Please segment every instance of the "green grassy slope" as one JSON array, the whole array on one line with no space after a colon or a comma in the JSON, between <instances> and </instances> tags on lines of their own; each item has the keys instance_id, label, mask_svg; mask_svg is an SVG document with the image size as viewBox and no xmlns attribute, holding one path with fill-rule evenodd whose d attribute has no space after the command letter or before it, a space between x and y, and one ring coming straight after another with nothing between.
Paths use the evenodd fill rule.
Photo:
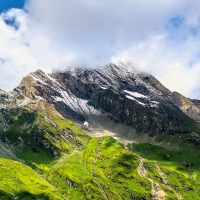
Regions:
<instances>
[{"instance_id":1,"label":"green grassy slope","mask_svg":"<svg viewBox=\"0 0 200 200\"><path fill-rule=\"evenodd\" d=\"M176 146L178 140L179 147L175 150L171 151L164 148L149 144L130 144L125 147L119 142L111 137L104 137L98 138L92 137L85 131L69 120L63 118L51 107L43 103L39 109L33 109L29 107L23 108L17 108L1 111L4 120L0 120L0 127L1 139L5 146L0 146L0 157L5 157L23 162L24 164L16 161L0 158L0 199L12 199L16 196L20 199L73 199L71 200L83 199L152 199L153 191L153 182L156 182L164 192L167 200L178 199L181 195L185 200L195 199L199 199L200 184L199 180L200 172L200 151L195 146L187 144L179 138L175 138L172 140L165 135L161 139L161 143ZM143 166L146 176L142 176L139 171L142 161L144 157ZM9 153L15 153L16 157ZM2 122L6 122L6 128L4 123Z\"/></svg>"},{"instance_id":2,"label":"green grassy slope","mask_svg":"<svg viewBox=\"0 0 200 200\"><path fill-rule=\"evenodd\" d=\"M42 199L40 200L46 199L59 200L63 199L62 195L52 186L37 174L34 170L27 166L19 162L2 158L0 158L0 199L12 199L16 198L21 199L27 199L25 200L32 199Z\"/></svg>"},{"instance_id":3,"label":"green grassy slope","mask_svg":"<svg viewBox=\"0 0 200 200\"><path fill-rule=\"evenodd\" d=\"M130 150L139 156L145 158L145 167L147 172L151 178L161 184L165 189L163 179L159 174L156 166L158 166L165 176L172 190L179 193L185 199L200 199L200 193L199 195L200 187L200 183L199 179L200 175L200 150L195 147L195 146L182 143L182 148L176 151L171 151L154 145L148 144L132 144L128 145Z\"/></svg>"},{"instance_id":4,"label":"green grassy slope","mask_svg":"<svg viewBox=\"0 0 200 200\"><path fill-rule=\"evenodd\" d=\"M10 147L10 149L17 155L19 159L23 160L28 163L30 162L43 163L48 163L53 162L58 159L64 154L68 154L76 149L82 149L88 141L90 137L87 133L76 126L73 122L66 119L59 118L54 116L51 112L49 107L45 105L45 107L39 111L32 111L28 109L22 109L18 108L7 110L0 111L4 114L4 117L7 123L7 127L6 130L1 130L1 140ZM0 151L0 155L3 157L1 153Z\"/></svg>"},{"instance_id":5,"label":"green grassy slope","mask_svg":"<svg viewBox=\"0 0 200 200\"><path fill-rule=\"evenodd\" d=\"M81 151L77 151L71 154L66 156L55 165L50 167L42 165L36 165L35 170L44 175L47 179L50 182L57 187L59 191L60 191L70 199L122 199L140 198L145 197L146 199L150 199L151 193L151 185L149 181L142 177L137 172L137 168L139 163L139 159L131 153L126 150L118 141L110 137L104 137L102 138L91 138L91 139L85 149Z\"/></svg>"}]
</instances>

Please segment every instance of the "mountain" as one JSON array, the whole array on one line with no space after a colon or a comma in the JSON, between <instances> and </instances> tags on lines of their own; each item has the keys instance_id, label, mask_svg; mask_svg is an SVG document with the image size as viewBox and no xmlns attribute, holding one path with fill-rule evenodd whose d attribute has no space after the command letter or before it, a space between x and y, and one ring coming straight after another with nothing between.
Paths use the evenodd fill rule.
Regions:
<instances>
[{"instance_id":1,"label":"mountain","mask_svg":"<svg viewBox=\"0 0 200 200\"><path fill-rule=\"evenodd\" d=\"M199 138L194 136L195 131L200 132L197 123L199 122L200 108L197 100L191 100L175 92L171 92L166 88L153 76L144 76L140 74L130 72L123 64L114 65L114 63L103 67L91 70L77 70L73 71L57 72L50 74L46 74L40 70L30 74L22 80L19 86L15 89L18 93L32 101L36 99L42 99L53 105L60 114L81 124L87 123L94 132L99 129L112 131L112 126L123 125L131 127L133 133L145 133L151 136L166 134L180 136L184 135L189 139L199 143ZM123 127L121 132L117 136L133 139L133 134L130 133L129 136L124 136ZM25 103L28 100L24 99Z\"/></svg>"},{"instance_id":2,"label":"mountain","mask_svg":"<svg viewBox=\"0 0 200 200\"><path fill-rule=\"evenodd\" d=\"M55 71L50 74L45 73L41 70L28 74L14 90L10 92L0 90L0 152L2 168L9 172L9 182L0 182L1 189L0 196L6 199L20 198L31 199L156 199L199 199L200 184L198 180L200 173L200 164L199 160L200 152L200 129L199 125L200 115L200 101L187 98L176 92L172 92L164 86L153 76L129 71L125 65L120 63L107 65L93 69L75 69L63 71ZM30 178L23 179L25 167L30 171ZM45 185L45 192L35 187L39 183ZM18 174L17 180L10 165L20 166L14 171ZM38 182L28 183L38 177ZM5 179L4 175L0 173L1 180ZM21 185L17 186L16 179Z\"/></svg>"}]
</instances>

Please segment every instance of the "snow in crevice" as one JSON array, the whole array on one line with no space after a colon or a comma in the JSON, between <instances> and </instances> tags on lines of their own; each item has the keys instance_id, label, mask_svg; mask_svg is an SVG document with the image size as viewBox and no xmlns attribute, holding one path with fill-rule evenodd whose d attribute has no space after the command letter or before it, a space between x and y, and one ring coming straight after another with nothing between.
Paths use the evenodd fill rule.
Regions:
<instances>
[{"instance_id":1,"label":"snow in crevice","mask_svg":"<svg viewBox=\"0 0 200 200\"><path fill-rule=\"evenodd\" d=\"M150 101L154 104L159 104L159 102L155 101Z\"/></svg>"},{"instance_id":2,"label":"snow in crevice","mask_svg":"<svg viewBox=\"0 0 200 200\"><path fill-rule=\"evenodd\" d=\"M109 89L106 87L101 86L100 88L104 90Z\"/></svg>"},{"instance_id":3,"label":"snow in crevice","mask_svg":"<svg viewBox=\"0 0 200 200\"><path fill-rule=\"evenodd\" d=\"M133 97L128 95L126 95L126 99L127 98L131 100L133 100L142 105L145 106L145 104L139 101Z\"/></svg>"},{"instance_id":4,"label":"snow in crevice","mask_svg":"<svg viewBox=\"0 0 200 200\"><path fill-rule=\"evenodd\" d=\"M51 76L51 74L41 73L43 74L39 73L41 74L34 73L30 73L29 76L30 77L34 80L35 83L43 86L47 86L57 91L58 89L59 91L61 87L63 90L63 87L56 79Z\"/></svg>"},{"instance_id":5,"label":"snow in crevice","mask_svg":"<svg viewBox=\"0 0 200 200\"><path fill-rule=\"evenodd\" d=\"M57 80L48 74L45 74L46 77L54 83L61 87L63 87Z\"/></svg>"},{"instance_id":6,"label":"snow in crevice","mask_svg":"<svg viewBox=\"0 0 200 200\"><path fill-rule=\"evenodd\" d=\"M40 101L46 101L43 97L35 95L34 95L37 100Z\"/></svg>"},{"instance_id":7,"label":"snow in crevice","mask_svg":"<svg viewBox=\"0 0 200 200\"><path fill-rule=\"evenodd\" d=\"M55 100L53 101L60 102L58 101L62 102L63 100L64 99L58 96L50 96Z\"/></svg>"},{"instance_id":8,"label":"snow in crevice","mask_svg":"<svg viewBox=\"0 0 200 200\"><path fill-rule=\"evenodd\" d=\"M88 100L85 100L78 98L72 94L69 90L67 91L61 90L59 91L61 95L62 96L52 96L53 100L59 102L59 101L64 103L68 106L74 111L84 115L91 114L96 115L100 114L100 112L92 107L88 105Z\"/></svg>"},{"instance_id":9,"label":"snow in crevice","mask_svg":"<svg viewBox=\"0 0 200 200\"><path fill-rule=\"evenodd\" d=\"M48 85L48 84L44 82L44 81L37 77L36 76L36 75L32 73L28 75L36 82L34 83L38 83L38 82L43 85Z\"/></svg>"},{"instance_id":10,"label":"snow in crevice","mask_svg":"<svg viewBox=\"0 0 200 200\"><path fill-rule=\"evenodd\" d=\"M155 101L151 101L150 104L151 107L158 107L159 102Z\"/></svg>"},{"instance_id":11,"label":"snow in crevice","mask_svg":"<svg viewBox=\"0 0 200 200\"><path fill-rule=\"evenodd\" d=\"M149 97L144 95L137 92L132 92L127 90L123 90L124 92L134 97L141 98L149 98Z\"/></svg>"},{"instance_id":12,"label":"snow in crevice","mask_svg":"<svg viewBox=\"0 0 200 200\"><path fill-rule=\"evenodd\" d=\"M149 106L154 107L159 107L155 104L152 104Z\"/></svg>"},{"instance_id":13,"label":"snow in crevice","mask_svg":"<svg viewBox=\"0 0 200 200\"><path fill-rule=\"evenodd\" d=\"M158 107L159 102L152 100L151 99L149 96L146 96L137 92L133 92L126 90L122 90L126 93L130 95L125 95L126 97L132 100L135 100L136 101L140 104L144 106L144 105L152 107ZM136 98L143 99L144 102L145 100L145 104L137 100L139 99Z\"/></svg>"}]
</instances>

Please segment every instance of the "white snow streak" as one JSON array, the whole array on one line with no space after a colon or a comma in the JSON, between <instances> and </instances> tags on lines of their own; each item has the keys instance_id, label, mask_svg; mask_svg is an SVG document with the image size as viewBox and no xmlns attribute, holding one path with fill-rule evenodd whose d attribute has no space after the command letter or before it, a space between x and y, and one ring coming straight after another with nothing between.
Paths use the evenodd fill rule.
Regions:
<instances>
[{"instance_id":1,"label":"white snow streak","mask_svg":"<svg viewBox=\"0 0 200 200\"><path fill-rule=\"evenodd\" d=\"M127 90L123 90L123 91L132 96L139 98L148 98L148 97L137 92L132 92Z\"/></svg>"},{"instance_id":2,"label":"white snow streak","mask_svg":"<svg viewBox=\"0 0 200 200\"><path fill-rule=\"evenodd\" d=\"M127 95L126 94L126 98L133 100L142 105L145 106L145 104L137 100L131 96Z\"/></svg>"}]
</instances>

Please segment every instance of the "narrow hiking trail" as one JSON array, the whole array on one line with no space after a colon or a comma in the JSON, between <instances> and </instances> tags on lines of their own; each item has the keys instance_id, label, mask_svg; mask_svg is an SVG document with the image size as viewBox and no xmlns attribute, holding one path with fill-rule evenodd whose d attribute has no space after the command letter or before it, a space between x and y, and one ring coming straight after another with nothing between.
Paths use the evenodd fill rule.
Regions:
<instances>
[{"instance_id":1,"label":"narrow hiking trail","mask_svg":"<svg viewBox=\"0 0 200 200\"><path fill-rule=\"evenodd\" d=\"M144 159L140 157L139 156L140 160L140 163L138 167L138 172L140 175L141 176L147 179L151 182L152 186L152 192L153 200L166 200L166 195L164 191L159 184L154 181L148 177L147 173L144 167Z\"/></svg>"},{"instance_id":2,"label":"narrow hiking trail","mask_svg":"<svg viewBox=\"0 0 200 200\"><path fill-rule=\"evenodd\" d=\"M140 162L138 168L138 170L137 170L140 175L141 176L147 179L151 182L152 186L152 192L153 200L166 200L166 194L160 185L156 182L150 178L149 178L147 173L144 167L144 158L140 157L139 156ZM172 191L177 197L178 200L183 200L183 197L178 193L174 190L172 189L167 179L167 178L164 173L156 163L155 166L159 174L162 178L164 186L168 189Z\"/></svg>"},{"instance_id":3,"label":"narrow hiking trail","mask_svg":"<svg viewBox=\"0 0 200 200\"><path fill-rule=\"evenodd\" d=\"M163 182L163 183L167 189L168 188L170 190L177 196L178 200L183 200L183 197L178 193L172 189L167 179L167 178L163 172L157 164L155 164L155 168L156 167L158 172L162 178Z\"/></svg>"}]
</instances>

